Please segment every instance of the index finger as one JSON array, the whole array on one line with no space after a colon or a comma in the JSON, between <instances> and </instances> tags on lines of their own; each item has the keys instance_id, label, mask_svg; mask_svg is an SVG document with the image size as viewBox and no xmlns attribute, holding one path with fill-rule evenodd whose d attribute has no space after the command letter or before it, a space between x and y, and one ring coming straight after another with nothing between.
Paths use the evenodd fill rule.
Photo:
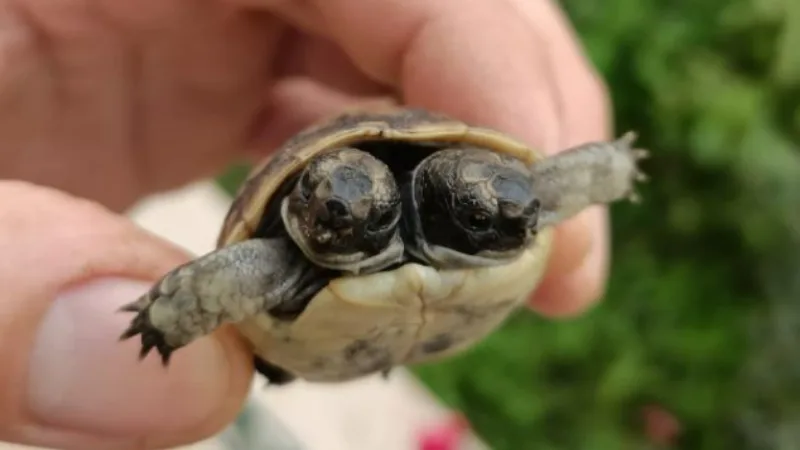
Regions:
<instances>
[{"instance_id":1,"label":"index finger","mask_svg":"<svg viewBox=\"0 0 800 450\"><path fill-rule=\"evenodd\" d=\"M468 2L457 0L326 0L291 1L247 0L251 3L270 4L277 13L313 32L322 34L338 43L358 68L377 81L391 86L401 94L404 103L443 112L474 124L488 126L511 134L551 154L558 147L560 128L545 55L530 25L509 3L496 0L476 0Z\"/></svg>"}]
</instances>

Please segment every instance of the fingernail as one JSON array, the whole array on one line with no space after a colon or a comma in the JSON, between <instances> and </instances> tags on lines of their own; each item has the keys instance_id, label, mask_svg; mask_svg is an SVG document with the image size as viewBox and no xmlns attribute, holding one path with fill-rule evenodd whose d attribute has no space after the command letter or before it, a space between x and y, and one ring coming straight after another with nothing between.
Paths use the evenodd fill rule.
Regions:
<instances>
[{"instance_id":1,"label":"fingernail","mask_svg":"<svg viewBox=\"0 0 800 450\"><path fill-rule=\"evenodd\" d=\"M143 361L137 360L140 343L137 337L120 343L118 337L132 318L132 314L116 312L120 306L133 300L150 287L149 283L120 279L103 279L69 290L58 297L42 322L31 356L28 394L30 410L40 423L73 430L116 436L149 436L189 429L205 420L222 404L228 388L230 369L221 344L213 338L203 338L175 353L168 367L164 369L155 351Z\"/></svg>"}]
</instances>

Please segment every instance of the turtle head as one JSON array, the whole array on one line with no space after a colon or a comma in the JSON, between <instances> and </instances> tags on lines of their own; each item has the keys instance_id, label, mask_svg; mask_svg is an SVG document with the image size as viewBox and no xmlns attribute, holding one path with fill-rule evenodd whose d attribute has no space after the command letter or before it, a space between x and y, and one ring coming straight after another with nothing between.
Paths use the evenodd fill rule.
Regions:
<instances>
[{"instance_id":1,"label":"turtle head","mask_svg":"<svg viewBox=\"0 0 800 450\"><path fill-rule=\"evenodd\" d=\"M441 267L481 267L501 264L519 256L535 237L540 204L534 192L532 174L522 162L514 158L484 149L477 148L441 149L418 164L412 179L412 200L406 214L414 232L408 244L409 250L431 263Z\"/></svg>"},{"instance_id":2,"label":"turtle head","mask_svg":"<svg viewBox=\"0 0 800 450\"><path fill-rule=\"evenodd\" d=\"M285 199L282 208L282 218L290 235L310 260L324 267L358 273L380 269L399 260L402 256L403 246L398 233L398 224L401 213L400 194L394 177L388 166L367 152L352 148L346 147L324 153L311 160L303 170L293 189Z\"/></svg>"}]
</instances>

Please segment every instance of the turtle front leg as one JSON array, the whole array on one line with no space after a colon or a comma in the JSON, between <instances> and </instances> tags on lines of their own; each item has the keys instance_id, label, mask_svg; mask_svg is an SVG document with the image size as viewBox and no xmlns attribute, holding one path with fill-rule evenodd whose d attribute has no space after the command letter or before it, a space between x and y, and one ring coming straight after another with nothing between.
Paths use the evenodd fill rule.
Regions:
<instances>
[{"instance_id":1,"label":"turtle front leg","mask_svg":"<svg viewBox=\"0 0 800 450\"><path fill-rule=\"evenodd\" d=\"M591 205L609 203L625 198L637 203L640 199L634 189L635 181L645 181L648 177L638 169L639 161L648 157L648 151L632 147L636 137L635 133L629 132L612 142L593 142L578 146L544 159L534 164L532 168L534 191L542 203L538 221L538 228L552 226L570 218Z\"/></svg>"},{"instance_id":2,"label":"turtle front leg","mask_svg":"<svg viewBox=\"0 0 800 450\"><path fill-rule=\"evenodd\" d=\"M260 312L302 306L292 304L303 298L307 298L324 285L324 278L316 276L314 268L303 259L301 254L287 239L254 239L241 242L209 253L174 269L161 278L150 290L134 302L122 307L121 311L137 313L129 327L121 336L122 341L141 334L140 358L144 358L153 348L157 349L164 365L168 364L172 352L213 331L224 323L237 322Z\"/></svg>"}]
</instances>

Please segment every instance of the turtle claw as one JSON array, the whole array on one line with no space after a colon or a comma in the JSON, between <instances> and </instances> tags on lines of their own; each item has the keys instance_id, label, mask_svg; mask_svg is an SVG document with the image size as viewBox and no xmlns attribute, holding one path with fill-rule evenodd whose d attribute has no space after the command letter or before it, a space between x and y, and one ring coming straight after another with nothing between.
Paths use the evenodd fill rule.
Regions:
<instances>
[{"instance_id":1,"label":"turtle claw","mask_svg":"<svg viewBox=\"0 0 800 450\"><path fill-rule=\"evenodd\" d=\"M628 131L618 138L615 143L618 148L625 149L631 154L633 160L638 161L650 158L650 152L646 149L633 147L634 142L638 139L638 134L633 131Z\"/></svg>"},{"instance_id":2,"label":"turtle claw","mask_svg":"<svg viewBox=\"0 0 800 450\"><path fill-rule=\"evenodd\" d=\"M150 303L148 296L143 296L134 302L124 305L118 309L118 312L139 312L145 310Z\"/></svg>"},{"instance_id":3,"label":"turtle claw","mask_svg":"<svg viewBox=\"0 0 800 450\"><path fill-rule=\"evenodd\" d=\"M133 301L120 307L117 312L131 313L135 314L129 326L120 336L119 340L128 340L140 334L141 344L139 359L144 359L154 348L158 353L164 366L169 364L172 353L186 346L217 328L227 318L225 305L212 302L221 300L213 294L201 299L203 289L209 281L195 278L204 276L203 265L216 261L213 253L210 259L201 259L178 267L165 275L145 293ZM219 295L223 299L229 299L236 296ZM236 313L242 313L237 308Z\"/></svg>"},{"instance_id":4,"label":"turtle claw","mask_svg":"<svg viewBox=\"0 0 800 450\"><path fill-rule=\"evenodd\" d=\"M628 131L616 140L616 146L627 153L633 162L633 167L631 176L634 181L642 183L649 181L648 175L643 172L638 168L636 163L650 157L650 151L640 148L634 148L633 145L638 137L637 133L633 131ZM642 201L641 195L632 189L626 197L632 204L640 204Z\"/></svg>"},{"instance_id":5,"label":"turtle claw","mask_svg":"<svg viewBox=\"0 0 800 450\"><path fill-rule=\"evenodd\" d=\"M173 352L175 348L167 344L164 333L160 331L151 324L148 314L150 303L146 297L143 297L138 300L122 307L119 311L130 312L136 312L137 314L127 329L120 335L119 340L124 341L141 334L141 347L138 358L142 360L155 348L159 354L163 366L168 366Z\"/></svg>"},{"instance_id":6,"label":"turtle claw","mask_svg":"<svg viewBox=\"0 0 800 450\"><path fill-rule=\"evenodd\" d=\"M626 146L630 146L638 139L638 135L639 134L634 131L631 130L626 132L619 138L618 137L618 141Z\"/></svg>"}]
</instances>

